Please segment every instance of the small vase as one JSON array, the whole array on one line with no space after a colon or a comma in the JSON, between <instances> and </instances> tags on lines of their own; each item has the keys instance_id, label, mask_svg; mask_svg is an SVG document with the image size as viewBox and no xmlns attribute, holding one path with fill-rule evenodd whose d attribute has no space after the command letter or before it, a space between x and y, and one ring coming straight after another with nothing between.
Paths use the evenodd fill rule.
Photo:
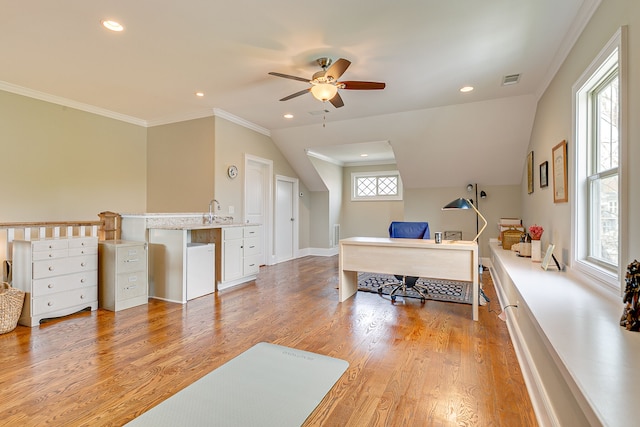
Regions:
<instances>
[{"instance_id":1,"label":"small vase","mask_svg":"<svg viewBox=\"0 0 640 427\"><path fill-rule=\"evenodd\" d=\"M541 254L541 241L539 240L531 240L531 260L534 262L540 262L542 261Z\"/></svg>"}]
</instances>

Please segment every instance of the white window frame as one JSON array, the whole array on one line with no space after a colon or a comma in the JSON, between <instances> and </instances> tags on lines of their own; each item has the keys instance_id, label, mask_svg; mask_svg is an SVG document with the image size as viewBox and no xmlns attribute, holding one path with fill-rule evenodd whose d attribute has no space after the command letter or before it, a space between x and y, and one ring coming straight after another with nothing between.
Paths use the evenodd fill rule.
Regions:
<instances>
[{"instance_id":1,"label":"white window frame","mask_svg":"<svg viewBox=\"0 0 640 427\"><path fill-rule=\"evenodd\" d=\"M398 170L391 171L360 172L351 172L351 201L394 201L403 200L403 190L402 181ZM377 179L384 176L384 177L393 176L397 177L398 182L397 195L386 195L364 196L357 196L357 179L364 177L374 177Z\"/></svg>"},{"instance_id":2,"label":"white window frame","mask_svg":"<svg viewBox=\"0 0 640 427\"><path fill-rule=\"evenodd\" d=\"M626 267L628 242L627 223L627 200L625 196L627 189L626 169L627 147L627 114L626 104L627 82L626 64L627 60L626 47L626 27L621 27L583 74L572 87L572 115L573 119L572 134L573 146L571 184L571 262L574 269L591 277L598 283L619 294L624 290L623 271ZM619 151L618 174L619 186L617 206L619 211L618 226L618 266L612 269L600 263L594 262L588 257L589 249L589 229L588 182L587 178L590 173L588 159L590 149L588 142L591 123L589 122L590 112L589 94L610 70L617 62L619 85Z\"/></svg>"}]
</instances>

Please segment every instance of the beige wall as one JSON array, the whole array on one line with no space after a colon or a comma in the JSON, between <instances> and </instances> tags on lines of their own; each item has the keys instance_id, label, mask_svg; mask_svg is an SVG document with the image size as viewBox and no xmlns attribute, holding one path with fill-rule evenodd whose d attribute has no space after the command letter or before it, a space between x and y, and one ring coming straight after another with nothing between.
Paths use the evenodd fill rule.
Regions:
<instances>
[{"instance_id":1,"label":"beige wall","mask_svg":"<svg viewBox=\"0 0 640 427\"><path fill-rule=\"evenodd\" d=\"M299 248L303 249L311 247L310 241L310 230L312 226L311 215L311 194L304 184L300 181L299 186L299 190L302 195L299 199L299 214L298 221L299 233L298 237L299 243Z\"/></svg>"},{"instance_id":2,"label":"beige wall","mask_svg":"<svg viewBox=\"0 0 640 427\"><path fill-rule=\"evenodd\" d=\"M329 248L328 241L327 231L329 228L329 218L328 214L329 210L329 191L317 191L313 192L310 192L310 198L309 208L310 214L309 237L309 248ZM299 246L302 250L303 246Z\"/></svg>"},{"instance_id":3,"label":"beige wall","mask_svg":"<svg viewBox=\"0 0 640 427\"><path fill-rule=\"evenodd\" d=\"M244 219L243 196L244 170L245 154L273 161L273 184L275 190L275 175L281 175L297 179L297 176L285 158L269 137L257 132L219 117L215 117L215 188L214 193L216 199L220 202L223 214L228 214L229 206L233 206L235 219L240 220ZM230 165L236 165L239 170L239 176L235 179L230 179L227 175L227 170ZM301 224L300 227L308 227L308 224Z\"/></svg>"},{"instance_id":4,"label":"beige wall","mask_svg":"<svg viewBox=\"0 0 640 427\"><path fill-rule=\"evenodd\" d=\"M343 238L358 236L388 237L388 229L391 221L402 221L405 217L404 209L405 205L405 201L351 201L351 173L397 170L397 166L394 163L389 165L383 165L351 167L345 167L343 171L343 186L342 191L343 201L341 232ZM404 198L406 199L406 189Z\"/></svg>"},{"instance_id":5,"label":"beige wall","mask_svg":"<svg viewBox=\"0 0 640 427\"><path fill-rule=\"evenodd\" d=\"M463 240L472 240L477 233L476 229L476 214L471 210L451 210L443 211L442 207L459 197L475 199L475 192L467 193L466 188L451 187L433 188L405 190L405 221L429 221L432 238L435 231L462 231ZM481 257L489 257L488 245L489 239L498 237L497 223L501 217L521 218L520 203L520 186L486 186L478 185L478 193L485 190L487 197L478 201L478 209L488 222L487 227L480 237L479 248ZM478 223L478 227L483 227L481 219Z\"/></svg>"},{"instance_id":6,"label":"beige wall","mask_svg":"<svg viewBox=\"0 0 640 427\"><path fill-rule=\"evenodd\" d=\"M147 156L148 160L147 212L207 212L209 201L214 197L214 153L215 149L214 138L214 121L212 117L198 119L148 128Z\"/></svg>"},{"instance_id":7,"label":"beige wall","mask_svg":"<svg viewBox=\"0 0 640 427\"><path fill-rule=\"evenodd\" d=\"M337 241L334 242L333 235L334 225L341 223L343 183L343 168L337 164L329 162L310 156L310 160L317 171L328 191L328 204L326 212L315 210L312 212L313 224L320 223L325 223L327 228L323 231L318 229L317 236L322 248L329 248L338 245Z\"/></svg>"},{"instance_id":8,"label":"beige wall","mask_svg":"<svg viewBox=\"0 0 640 427\"><path fill-rule=\"evenodd\" d=\"M108 210L118 212L144 211L146 202L146 128L135 125L35 99L0 91L0 142L3 186L0 206L0 222L84 220L98 220L98 213Z\"/></svg>"},{"instance_id":9,"label":"beige wall","mask_svg":"<svg viewBox=\"0 0 640 427\"><path fill-rule=\"evenodd\" d=\"M640 223L634 219L640 216L640 193L634 190L640 181L640 169L636 165L640 163L640 123L637 119L640 114L640 56L636 54L640 45L640 3L636 0L606 0L601 4L539 102L529 147L534 153L536 168L543 160L550 160L552 147L564 139L568 141L569 159L574 153L574 143L571 139L572 113L571 94L572 86L622 25L628 25L629 62L628 67L629 85L627 93L628 97L628 153L626 157L629 187L627 192L629 227L628 232L623 237L623 257L620 261L625 265L634 259L640 257ZM536 170L536 188L532 195L527 194L524 178L521 190L523 215L527 225L535 222L544 227L545 231L542 240L543 247L551 242L557 245L555 253L561 255L563 262L568 263L571 237L571 220L570 203L553 203L552 182L549 188L539 189ZM569 177L573 172L573 166L569 164ZM625 260L624 253L629 254Z\"/></svg>"}]
</instances>

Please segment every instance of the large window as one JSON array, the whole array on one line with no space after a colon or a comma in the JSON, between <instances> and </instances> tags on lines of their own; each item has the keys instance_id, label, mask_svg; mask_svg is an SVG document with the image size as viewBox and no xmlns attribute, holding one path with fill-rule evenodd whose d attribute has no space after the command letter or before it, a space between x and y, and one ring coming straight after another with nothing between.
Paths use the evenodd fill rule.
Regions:
<instances>
[{"instance_id":1,"label":"large window","mask_svg":"<svg viewBox=\"0 0 640 427\"><path fill-rule=\"evenodd\" d=\"M398 171L386 171L382 172L352 173L352 200L402 200L402 183Z\"/></svg>"},{"instance_id":2,"label":"large window","mask_svg":"<svg viewBox=\"0 0 640 427\"><path fill-rule=\"evenodd\" d=\"M616 62L606 74L598 86L589 93L591 108L590 114L593 124L588 140L589 162L587 205L591 208L588 217L589 234L588 256L591 261L602 265L606 268L615 271L619 263L618 249L619 239L618 209L619 179L618 167L619 163L619 88L618 67Z\"/></svg>"},{"instance_id":3,"label":"large window","mask_svg":"<svg viewBox=\"0 0 640 427\"><path fill-rule=\"evenodd\" d=\"M577 268L616 288L620 287L621 262L622 211L619 207L623 204L621 170L623 139L622 88L621 51L623 34L621 30L574 86L575 138L575 169L574 178L575 198L572 202L574 262Z\"/></svg>"}]
</instances>

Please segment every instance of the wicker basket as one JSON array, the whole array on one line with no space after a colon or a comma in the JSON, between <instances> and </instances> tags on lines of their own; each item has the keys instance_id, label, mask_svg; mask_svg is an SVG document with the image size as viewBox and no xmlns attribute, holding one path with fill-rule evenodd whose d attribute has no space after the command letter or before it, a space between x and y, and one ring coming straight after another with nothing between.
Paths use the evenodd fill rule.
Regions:
<instances>
[{"instance_id":1,"label":"wicker basket","mask_svg":"<svg viewBox=\"0 0 640 427\"><path fill-rule=\"evenodd\" d=\"M25 295L23 291L12 287L7 282L2 282L0 289L0 335L11 331L16 328L23 307L23 303Z\"/></svg>"},{"instance_id":2,"label":"wicker basket","mask_svg":"<svg viewBox=\"0 0 640 427\"><path fill-rule=\"evenodd\" d=\"M505 230L503 233L502 243L503 249L507 250L511 250L511 246L516 243L520 242L521 238L524 233L514 228L513 229Z\"/></svg>"}]
</instances>

